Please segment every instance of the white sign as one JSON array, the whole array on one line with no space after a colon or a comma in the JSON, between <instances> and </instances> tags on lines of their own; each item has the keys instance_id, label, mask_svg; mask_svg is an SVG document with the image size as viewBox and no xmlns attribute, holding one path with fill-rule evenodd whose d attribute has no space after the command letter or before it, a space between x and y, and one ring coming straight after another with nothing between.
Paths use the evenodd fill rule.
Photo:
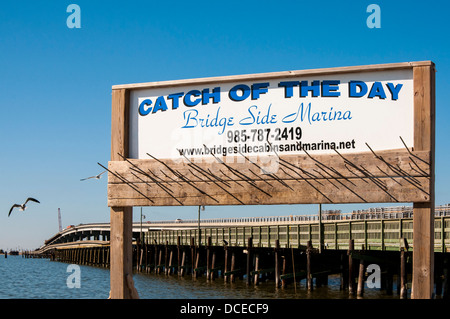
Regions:
<instances>
[{"instance_id":1,"label":"white sign","mask_svg":"<svg viewBox=\"0 0 450 319\"><path fill-rule=\"evenodd\" d=\"M404 148L401 137L409 147L413 145L413 78L412 69L298 77L258 79L254 81L232 82L220 82L213 84L200 84L132 90L130 96L130 158L149 159L148 153L158 158L178 159L183 156L203 158L215 156L239 156L240 153L249 156L272 155L276 152L279 156L298 154L336 154L335 150L343 154L369 151L366 142L374 151Z\"/></svg>"}]
</instances>

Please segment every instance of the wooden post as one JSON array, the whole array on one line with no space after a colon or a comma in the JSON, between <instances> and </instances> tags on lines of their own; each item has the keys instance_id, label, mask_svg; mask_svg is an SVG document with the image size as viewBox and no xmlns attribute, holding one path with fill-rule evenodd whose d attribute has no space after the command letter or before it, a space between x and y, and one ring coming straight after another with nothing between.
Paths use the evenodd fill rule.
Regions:
<instances>
[{"instance_id":1,"label":"wooden post","mask_svg":"<svg viewBox=\"0 0 450 319\"><path fill-rule=\"evenodd\" d=\"M312 247L312 243L310 239L307 243L306 255L307 259L306 271L307 271L306 279L307 289L309 291L313 291L313 281L311 269L311 261Z\"/></svg>"},{"instance_id":2,"label":"wooden post","mask_svg":"<svg viewBox=\"0 0 450 319\"><path fill-rule=\"evenodd\" d=\"M141 272L142 270L143 257L144 251L143 247L141 245L140 253L139 268L139 270L137 271Z\"/></svg>"},{"instance_id":3,"label":"wooden post","mask_svg":"<svg viewBox=\"0 0 450 319\"><path fill-rule=\"evenodd\" d=\"M400 272L400 298L402 299L406 299L407 297L407 281L406 264L406 260L405 251L402 247L401 253Z\"/></svg>"},{"instance_id":4,"label":"wooden post","mask_svg":"<svg viewBox=\"0 0 450 319\"><path fill-rule=\"evenodd\" d=\"M353 252L354 246L354 240L352 239L351 238L349 242L348 257L349 255L348 261L349 279L349 285L348 283L349 289L349 294L352 295L354 294L354 287L355 281L353 269L353 259L351 253Z\"/></svg>"},{"instance_id":5,"label":"wooden post","mask_svg":"<svg viewBox=\"0 0 450 319\"><path fill-rule=\"evenodd\" d=\"M255 255L255 271L258 271L259 269L259 255L257 252ZM254 285L257 286L259 282L258 283L259 275L258 273L255 273L254 278Z\"/></svg>"},{"instance_id":6,"label":"wooden post","mask_svg":"<svg viewBox=\"0 0 450 319\"><path fill-rule=\"evenodd\" d=\"M180 253L180 243L181 239L179 235L177 238L177 272L179 276L181 272L180 266L180 262L181 258Z\"/></svg>"},{"instance_id":7,"label":"wooden post","mask_svg":"<svg viewBox=\"0 0 450 319\"><path fill-rule=\"evenodd\" d=\"M158 247L155 241L154 252L154 272L157 273L158 271Z\"/></svg>"},{"instance_id":8,"label":"wooden post","mask_svg":"<svg viewBox=\"0 0 450 319\"><path fill-rule=\"evenodd\" d=\"M160 266L161 268L162 262L162 249L163 248L159 247L159 255L158 262L156 268L157 266L157 273L158 275L161 271Z\"/></svg>"},{"instance_id":9,"label":"wooden post","mask_svg":"<svg viewBox=\"0 0 450 319\"><path fill-rule=\"evenodd\" d=\"M199 265L200 253L200 248L198 248L196 253L196 257L195 264L194 272L192 273L194 273L193 277L196 278L197 278L197 277L199 273L199 271L195 269L198 269Z\"/></svg>"},{"instance_id":10,"label":"wooden post","mask_svg":"<svg viewBox=\"0 0 450 319\"><path fill-rule=\"evenodd\" d=\"M181 265L180 273L178 274L182 277L184 276L185 270L185 262L186 252L183 248L182 256Z\"/></svg>"},{"instance_id":11,"label":"wooden post","mask_svg":"<svg viewBox=\"0 0 450 319\"><path fill-rule=\"evenodd\" d=\"M286 273L286 257L284 256L280 257L282 258L282 275L285 275ZM286 280L283 276L283 279L281 279L281 287L284 288L286 287Z\"/></svg>"},{"instance_id":12,"label":"wooden post","mask_svg":"<svg viewBox=\"0 0 450 319\"><path fill-rule=\"evenodd\" d=\"M247 262L246 277L246 281L247 285L250 285L251 280L250 271L251 273L252 260L251 256L252 244L252 239L253 238L249 237L247 243Z\"/></svg>"},{"instance_id":13,"label":"wooden post","mask_svg":"<svg viewBox=\"0 0 450 319\"><path fill-rule=\"evenodd\" d=\"M172 265L173 257L173 250L171 249L170 248L169 261L167 273L169 275L173 274L172 273L172 269L173 263Z\"/></svg>"},{"instance_id":14,"label":"wooden post","mask_svg":"<svg viewBox=\"0 0 450 319\"><path fill-rule=\"evenodd\" d=\"M413 205L413 260L412 283L412 291L411 296L415 299L430 299L433 297L434 281L434 221L435 191L434 187L435 173L434 165L435 147L435 68L433 62L429 65L421 66L416 66L413 68L414 90L414 151L423 150L430 151L430 190L428 202L415 202Z\"/></svg>"},{"instance_id":15,"label":"wooden post","mask_svg":"<svg viewBox=\"0 0 450 319\"><path fill-rule=\"evenodd\" d=\"M210 272L210 280L213 281L214 279L214 274L215 270L214 272L215 267L216 253L215 249L212 249L212 257L211 264L212 270Z\"/></svg>"},{"instance_id":16,"label":"wooden post","mask_svg":"<svg viewBox=\"0 0 450 319\"><path fill-rule=\"evenodd\" d=\"M231 269L229 270L234 271L235 269L235 252L233 248L231 256ZM235 276L233 272L230 276L230 282L234 282L235 280Z\"/></svg>"},{"instance_id":17,"label":"wooden post","mask_svg":"<svg viewBox=\"0 0 450 319\"><path fill-rule=\"evenodd\" d=\"M210 260L210 254L211 240L212 240L210 236L209 235L207 239L206 252L206 264L207 268L206 272L206 276L207 282L210 278L211 267Z\"/></svg>"},{"instance_id":18,"label":"wooden post","mask_svg":"<svg viewBox=\"0 0 450 319\"><path fill-rule=\"evenodd\" d=\"M359 273L358 278L357 295L358 297L362 297L364 293L364 276L365 268L363 259L360 259L359 264Z\"/></svg>"},{"instance_id":19,"label":"wooden post","mask_svg":"<svg viewBox=\"0 0 450 319\"><path fill-rule=\"evenodd\" d=\"M227 273L228 269L228 248L227 244L225 244L224 249L224 274ZM224 281L226 284L228 277L227 275L224 275Z\"/></svg>"},{"instance_id":20,"label":"wooden post","mask_svg":"<svg viewBox=\"0 0 450 319\"><path fill-rule=\"evenodd\" d=\"M278 239L276 239L275 242L275 250L274 254L275 260L275 286L277 289L280 285L280 274L279 255L279 250L280 248Z\"/></svg>"},{"instance_id":21,"label":"wooden post","mask_svg":"<svg viewBox=\"0 0 450 319\"><path fill-rule=\"evenodd\" d=\"M168 241L166 240L165 248L164 261L164 271L165 275L168 275L169 270L168 263Z\"/></svg>"},{"instance_id":22,"label":"wooden post","mask_svg":"<svg viewBox=\"0 0 450 319\"><path fill-rule=\"evenodd\" d=\"M110 299L128 299L138 296L134 286L130 287L132 279L132 207L111 207L110 212L110 245L111 249L110 272ZM111 161L119 161L124 160L118 155L128 156L129 106L129 91L125 89L120 89L116 90L112 90L112 109L111 142Z\"/></svg>"},{"instance_id":23,"label":"wooden post","mask_svg":"<svg viewBox=\"0 0 450 319\"><path fill-rule=\"evenodd\" d=\"M295 262L295 258L294 253L293 246L291 246L291 251L292 267L293 275L294 285L294 289L295 293L297 291L296 288L297 284L296 279Z\"/></svg>"},{"instance_id":24,"label":"wooden post","mask_svg":"<svg viewBox=\"0 0 450 319\"><path fill-rule=\"evenodd\" d=\"M195 260L195 242L194 237L191 237L190 247L191 249L191 275L194 276Z\"/></svg>"}]
</instances>

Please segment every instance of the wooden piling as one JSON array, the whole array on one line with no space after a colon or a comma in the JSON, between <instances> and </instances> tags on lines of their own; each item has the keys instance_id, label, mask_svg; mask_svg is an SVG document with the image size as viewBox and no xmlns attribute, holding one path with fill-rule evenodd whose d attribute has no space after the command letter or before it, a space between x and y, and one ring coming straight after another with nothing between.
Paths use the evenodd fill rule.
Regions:
<instances>
[{"instance_id":1,"label":"wooden piling","mask_svg":"<svg viewBox=\"0 0 450 319\"><path fill-rule=\"evenodd\" d=\"M282 275L286 275L286 257L284 256L280 257L282 258ZM286 280L284 276L281 276L282 280L281 278L281 287L284 288L286 287Z\"/></svg>"},{"instance_id":2,"label":"wooden piling","mask_svg":"<svg viewBox=\"0 0 450 319\"><path fill-rule=\"evenodd\" d=\"M181 270L180 265L181 267L180 263L181 259L180 253L181 255L180 246L181 238L179 235L177 238L177 274L179 275L181 274Z\"/></svg>"},{"instance_id":3,"label":"wooden piling","mask_svg":"<svg viewBox=\"0 0 450 319\"><path fill-rule=\"evenodd\" d=\"M312 290L313 292L313 281L311 267L311 261L312 247L312 243L310 240L307 242L306 255L307 259L306 266L306 278L307 290L311 292Z\"/></svg>"},{"instance_id":4,"label":"wooden piling","mask_svg":"<svg viewBox=\"0 0 450 319\"><path fill-rule=\"evenodd\" d=\"M259 274L257 272L259 269L259 253L255 253L255 274L253 279L254 283L254 284L256 287L259 283L258 278L259 280Z\"/></svg>"},{"instance_id":5,"label":"wooden piling","mask_svg":"<svg viewBox=\"0 0 450 319\"><path fill-rule=\"evenodd\" d=\"M210 236L209 235L207 239L206 252L206 268L207 266L206 273L206 279L209 280L210 280L210 275L211 269L210 258L211 240L212 240Z\"/></svg>"},{"instance_id":6,"label":"wooden piling","mask_svg":"<svg viewBox=\"0 0 450 319\"><path fill-rule=\"evenodd\" d=\"M198 269L199 265L200 253L200 248L198 248L196 254L195 265L193 273L193 277L196 278L198 277L200 273Z\"/></svg>"},{"instance_id":7,"label":"wooden piling","mask_svg":"<svg viewBox=\"0 0 450 319\"><path fill-rule=\"evenodd\" d=\"M247 285L250 285L251 280L251 276L250 276L252 260L251 256L252 244L252 239L250 236L247 241L247 260L246 277L246 281Z\"/></svg>"},{"instance_id":8,"label":"wooden piling","mask_svg":"<svg viewBox=\"0 0 450 319\"><path fill-rule=\"evenodd\" d=\"M191 274L194 278L195 259L195 241L194 237L191 237L190 245L191 255Z\"/></svg>"},{"instance_id":9,"label":"wooden piling","mask_svg":"<svg viewBox=\"0 0 450 319\"><path fill-rule=\"evenodd\" d=\"M400 253L400 298L402 299L406 299L407 297L407 281L406 262L406 253L404 249L402 249Z\"/></svg>"},{"instance_id":10,"label":"wooden piling","mask_svg":"<svg viewBox=\"0 0 450 319\"><path fill-rule=\"evenodd\" d=\"M171 249L170 248L169 261L167 273L167 275L171 275L173 271L172 269L173 263L172 265L173 257L173 250Z\"/></svg>"},{"instance_id":11,"label":"wooden piling","mask_svg":"<svg viewBox=\"0 0 450 319\"><path fill-rule=\"evenodd\" d=\"M275 249L274 254L275 262L274 260L275 266L275 286L277 289L280 285L280 274L279 255L279 250L280 248L279 241L280 240L276 239L275 244Z\"/></svg>"},{"instance_id":12,"label":"wooden piling","mask_svg":"<svg viewBox=\"0 0 450 319\"><path fill-rule=\"evenodd\" d=\"M228 275L225 274L228 272L228 247L225 243L224 250L224 283L226 283L228 279Z\"/></svg>"},{"instance_id":13,"label":"wooden piling","mask_svg":"<svg viewBox=\"0 0 450 319\"><path fill-rule=\"evenodd\" d=\"M183 277L185 273L185 262L186 256L186 252L183 248L181 263L181 268L179 274L179 276Z\"/></svg>"},{"instance_id":14,"label":"wooden piling","mask_svg":"<svg viewBox=\"0 0 450 319\"><path fill-rule=\"evenodd\" d=\"M154 250L154 271L157 275L158 271L158 254L159 256L158 251L158 246L155 241Z\"/></svg>"},{"instance_id":15,"label":"wooden piling","mask_svg":"<svg viewBox=\"0 0 450 319\"><path fill-rule=\"evenodd\" d=\"M355 293L355 289L354 284L355 286L355 281L353 267L353 262L352 253L354 249L354 241L355 240L351 239L349 241L348 258L349 256L348 260L349 264L348 263L349 277L349 285L348 283L349 290L349 294L352 295Z\"/></svg>"},{"instance_id":16,"label":"wooden piling","mask_svg":"<svg viewBox=\"0 0 450 319\"><path fill-rule=\"evenodd\" d=\"M210 280L213 281L215 276L215 272L216 256L216 252L214 248L212 252L212 257L211 264L212 270L210 272Z\"/></svg>"},{"instance_id":17,"label":"wooden piling","mask_svg":"<svg viewBox=\"0 0 450 319\"><path fill-rule=\"evenodd\" d=\"M358 278L357 295L358 297L362 297L364 293L364 276L365 270L364 261L365 260L361 259L359 261L359 273Z\"/></svg>"},{"instance_id":18,"label":"wooden piling","mask_svg":"<svg viewBox=\"0 0 450 319\"><path fill-rule=\"evenodd\" d=\"M169 268L168 267L168 242L167 240L165 246L164 263L164 271L165 275L168 275Z\"/></svg>"},{"instance_id":19,"label":"wooden piling","mask_svg":"<svg viewBox=\"0 0 450 319\"><path fill-rule=\"evenodd\" d=\"M230 271L232 272L230 275L230 282L235 282L235 274L233 272L235 269L235 252L233 248L231 255L231 267Z\"/></svg>"}]
</instances>

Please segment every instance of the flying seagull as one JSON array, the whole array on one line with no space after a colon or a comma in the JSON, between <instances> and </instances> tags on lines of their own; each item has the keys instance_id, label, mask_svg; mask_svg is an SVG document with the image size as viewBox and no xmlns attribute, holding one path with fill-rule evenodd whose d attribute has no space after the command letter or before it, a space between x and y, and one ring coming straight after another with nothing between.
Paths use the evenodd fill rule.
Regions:
<instances>
[{"instance_id":1,"label":"flying seagull","mask_svg":"<svg viewBox=\"0 0 450 319\"><path fill-rule=\"evenodd\" d=\"M96 179L100 179L102 174L103 174L107 171L106 170L97 175L81 179L80 181L84 181L85 180L94 178Z\"/></svg>"},{"instance_id":2,"label":"flying seagull","mask_svg":"<svg viewBox=\"0 0 450 319\"><path fill-rule=\"evenodd\" d=\"M29 197L23 204L14 204L11 208L9 212L8 217L9 217L12 211L15 207L19 207L20 212L21 211L24 211L26 209L26 205L28 201L33 201L39 203L40 203L39 201L33 198Z\"/></svg>"}]
</instances>

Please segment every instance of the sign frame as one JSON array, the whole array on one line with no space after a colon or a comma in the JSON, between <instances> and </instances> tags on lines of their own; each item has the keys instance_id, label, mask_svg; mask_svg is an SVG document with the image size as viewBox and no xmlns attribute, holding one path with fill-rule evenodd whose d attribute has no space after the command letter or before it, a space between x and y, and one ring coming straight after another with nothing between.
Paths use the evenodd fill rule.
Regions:
<instances>
[{"instance_id":1,"label":"sign frame","mask_svg":"<svg viewBox=\"0 0 450 319\"><path fill-rule=\"evenodd\" d=\"M111 160L108 164L108 205L111 209L111 298L131 298L135 293L130 282L131 270L131 236L132 206L161 205L223 205L250 204L337 203L378 202L413 202L414 211L413 272L413 298L432 298L434 270L434 201L435 113L435 65L430 61L397 63L268 73L171 81L118 85L112 86ZM165 199L157 202L151 196L154 188L148 186L150 182L154 187L162 176L141 176L136 180L139 170L157 168L161 171L171 172L178 177L169 166L174 164L164 159L133 160L128 158L129 151L130 91L135 89L176 87L191 84L201 85L242 81L287 78L291 77L333 75L351 73L394 70L413 69L414 112L414 145L408 146L403 150L394 150L380 153L370 152L358 156L347 162L338 154L333 157L329 155L323 157L307 155L278 157L288 165L296 165L300 159L302 163L309 161L311 165L327 165L327 159L333 158L331 163L339 159L345 163L363 163L369 170L368 175L359 175L360 184L351 187L346 183L350 176L342 176L342 170L335 175L325 176L325 168L320 177L313 178L314 182L325 181L339 183L342 189L339 196L330 199L331 190L324 195L325 188L319 190L315 187L310 186L309 196L301 198L302 192L293 191L289 197L279 197L286 189L286 180L279 181L272 176L270 180L262 177L271 175L263 173L253 185L248 184L244 191L238 192L237 187L225 193L224 187L220 187L221 197L217 200L218 192L212 196L200 188L201 184L217 187L217 182L226 178L213 173L199 180L177 180L192 186L186 196L186 187L180 187L177 196L160 195ZM416 159L414 163L426 163L414 170L410 162L401 169L405 176L392 169L383 180L389 192L374 184L363 194L377 194L366 201L361 194L355 197L355 190L368 181L381 160L391 157L392 162L388 163L394 166L400 165L408 159ZM197 167L188 159L173 170L185 173L197 168L197 175L217 167L217 163L199 163ZM261 163L247 160L242 163L235 162L233 169L246 170L253 168L261 168ZM423 189L419 190L412 184L419 178ZM271 191L279 200L266 200ZM426 172L415 176L413 172L417 170ZM233 181L242 183L246 178L242 177ZM412 183L405 182L409 176L414 179ZM404 181L402 187L396 186L400 180ZM212 175L217 177L216 183L210 179ZM216 204L212 201L211 197L216 197ZM289 184L290 189L294 189L293 184ZM117 198L121 194L126 194L121 198ZM302 183L309 183L303 178Z\"/></svg>"}]
</instances>

